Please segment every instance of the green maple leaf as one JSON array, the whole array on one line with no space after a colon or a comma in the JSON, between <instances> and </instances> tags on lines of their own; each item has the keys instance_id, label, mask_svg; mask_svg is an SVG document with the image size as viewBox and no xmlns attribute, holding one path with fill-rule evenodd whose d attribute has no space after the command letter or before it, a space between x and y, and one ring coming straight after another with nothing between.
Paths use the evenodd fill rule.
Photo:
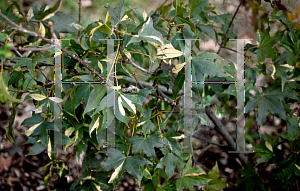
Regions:
<instances>
[{"instance_id":1,"label":"green maple leaf","mask_svg":"<svg viewBox=\"0 0 300 191\"><path fill-rule=\"evenodd\" d=\"M89 95L89 96L86 107L85 108L83 115L97 107L106 93L106 89L104 85L100 84L98 84L94 86L94 88ZM87 96L89 90L87 88L86 92L81 92L83 93L78 95L79 97L76 96L72 99L78 100L78 98L81 102L81 97L79 96ZM84 89L79 89L82 91L84 91ZM77 94L77 91L76 92Z\"/></svg>"},{"instance_id":2,"label":"green maple leaf","mask_svg":"<svg viewBox=\"0 0 300 191\"><path fill-rule=\"evenodd\" d=\"M74 99L73 97L72 102L73 104L71 106L72 113L75 113L75 109L79 106L82 100L83 100L84 105L86 105L88 101L90 93L90 85L88 84L81 84L81 85L77 87L76 92L74 95Z\"/></svg>"},{"instance_id":3,"label":"green maple leaf","mask_svg":"<svg viewBox=\"0 0 300 191\"><path fill-rule=\"evenodd\" d=\"M138 35L134 35L131 39L127 44L126 46L127 46L132 43L141 41L142 40L146 41L153 45L153 46L160 45L158 46L163 46L164 44L164 40L162 34L158 31L154 29L153 25L153 21L151 17L149 17L146 23L143 24L142 29L139 30Z\"/></svg>"},{"instance_id":4,"label":"green maple leaf","mask_svg":"<svg viewBox=\"0 0 300 191\"><path fill-rule=\"evenodd\" d=\"M240 188L240 190L244 190L249 191L256 190L260 191L261 190L265 190L264 187L264 185L262 181L258 175L257 174L255 170L255 169L251 163L248 163L247 168L245 169L241 169L237 172L240 174L241 174L245 175L238 181L238 188Z\"/></svg>"},{"instance_id":5,"label":"green maple leaf","mask_svg":"<svg viewBox=\"0 0 300 191\"><path fill-rule=\"evenodd\" d=\"M176 183L177 191L181 191L185 188L187 188L191 191L194 191L193 185L199 186L207 183L211 181L211 179L206 178L203 176L200 175L206 175L206 173L200 168L192 168L192 162L191 157L190 157L184 169L183 170L181 177L176 180Z\"/></svg>"},{"instance_id":6,"label":"green maple leaf","mask_svg":"<svg viewBox=\"0 0 300 191\"><path fill-rule=\"evenodd\" d=\"M25 119L22 125L30 127L30 128L23 133L28 136L32 136L36 134L39 134L40 138L42 144L46 145L47 141L48 141L47 130L59 131L58 127L53 123L46 121L44 121L42 117L38 114L33 113L32 117L30 118ZM65 135L62 135L62 139L63 139Z\"/></svg>"},{"instance_id":7,"label":"green maple leaf","mask_svg":"<svg viewBox=\"0 0 300 191\"><path fill-rule=\"evenodd\" d=\"M225 77L228 76L223 70L224 69L220 68L217 64L215 64L213 60L218 58L222 59L220 56L214 53L207 53L209 52L201 54L197 57L192 59L192 81L195 82L195 81L200 82L205 81L204 74L210 75L213 76ZM193 84L193 88L194 88L196 94L199 94L201 90L204 86L204 84Z\"/></svg>"},{"instance_id":8,"label":"green maple leaf","mask_svg":"<svg viewBox=\"0 0 300 191\"><path fill-rule=\"evenodd\" d=\"M133 144L133 153L142 153L144 150L145 152L145 153L148 157L152 158L156 156L155 153L154 147L163 147L163 142L158 138L154 135L150 135L146 137L140 136L136 136L132 137L129 139L129 143Z\"/></svg>"},{"instance_id":9,"label":"green maple leaf","mask_svg":"<svg viewBox=\"0 0 300 191\"><path fill-rule=\"evenodd\" d=\"M192 66L193 74L197 74L195 77L206 74L209 75L217 76L222 77L226 77L229 75L225 74L225 73L223 69L221 68L216 64L215 64L213 60L218 58L221 59L222 59L220 56L214 53L207 53L209 52L201 54L199 56L194 59L192 59ZM192 76L194 77L194 75Z\"/></svg>"},{"instance_id":10,"label":"green maple leaf","mask_svg":"<svg viewBox=\"0 0 300 191\"><path fill-rule=\"evenodd\" d=\"M173 137L177 137L181 135L180 133L176 133L175 128L170 128L166 134L164 140L165 144L168 145L168 146L172 152L178 155L180 155L181 149L181 148L178 143L176 139Z\"/></svg>"},{"instance_id":11,"label":"green maple leaf","mask_svg":"<svg viewBox=\"0 0 300 191\"><path fill-rule=\"evenodd\" d=\"M141 166L149 164L153 164L151 162L140 156L136 155L127 157L117 150L109 150L107 153L108 157L105 161L101 163L101 167L106 171L119 168L120 166L119 172L118 172L120 175L126 171L136 179L139 185L141 184L141 180L142 176L141 172L140 167Z\"/></svg>"},{"instance_id":12,"label":"green maple leaf","mask_svg":"<svg viewBox=\"0 0 300 191\"><path fill-rule=\"evenodd\" d=\"M258 43L259 43L258 47L259 48L255 50L255 53L257 53L258 61L260 62L264 62L265 58L275 58L276 56L276 52L273 47L275 43L274 39L270 37L269 33L270 31L270 29L268 29L264 31L262 35L261 36L258 32L255 38Z\"/></svg>"},{"instance_id":13,"label":"green maple leaf","mask_svg":"<svg viewBox=\"0 0 300 191\"><path fill-rule=\"evenodd\" d=\"M288 139L290 141L294 141L295 139L299 139L300 135L300 128L298 124L298 120L297 120L296 116L293 116L288 118L287 128L287 132L284 132L279 135L285 139Z\"/></svg>"},{"instance_id":14,"label":"green maple leaf","mask_svg":"<svg viewBox=\"0 0 300 191\"><path fill-rule=\"evenodd\" d=\"M224 179L219 179L219 173L218 164L216 163L212 170L208 172L207 178L212 179L210 182L208 182L206 189L206 191L215 191L224 190L222 189L226 188L226 180Z\"/></svg>"},{"instance_id":15,"label":"green maple leaf","mask_svg":"<svg viewBox=\"0 0 300 191\"><path fill-rule=\"evenodd\" d=\"M140 89L139 93L136 94L132 93L127 93L122 95L124 96L128 99L132 101L132 103L134 103L139 111L142 112L143 110L143 106L142 108L143 103L145 100L148 94L150 94L153 90L155 88L145 88L141 90Z\"/></svg>"},{"instance_id":16,"label":"green maple leaf","mask_svg":"<svg viewBox=\"0 0 300 191\"><path fill-rule=\"evenodd\" d=\"M279 100L283 100L287 97L295 99L297 99L297 97L295 93L291 91L290 92L286 87L282 93L280 87L272 87L270 86L266 88L263 88L263 93L261 94L256 95L254 98L250 98L245 108L245 112L247 113L257 107L258 107L258 112L257 123L259 126L263 125L266 121L266 117L270 111L273 114L278 114L281 119L286 119L286 112L283 103Z\"/></svg>"},{"instance_id":17,"label":"green maple leaf","mask_svg":"<svg viewBox=\"0 0 300 191\"><path fill-rule=\"evenodd\" d=\"M172 153L170 153L168 149L165 149L161 148L162 151L164 155L165 156L161 158L159 163L157 164L156 168L164 169L162 168L165 167L165 171L167 176L167 179L170 179L172 176L175 169L176 165L181 165L185 163L178 157Z\"/></svg>"},{"instance_id":18,"label":"green maple leaf","mask_svg":"<svg viewBox=\"0 0 300 191\"><path fill-rule=\"evenodd\" d=\"M108 11L112 19L112 23L113 25L117 25L120 22L122 13L122 9L124 5L124 0L121 0L117 6L118 7L114 8L104 6Z\"/></svg>"},{"instance_id":19,"label":"green maple leaf","mask_svg":"<svg viewBox=\"0 0 300 191\"><path fill-rule=\"evenodd\" d=\"M200 13L204 11L205 8L209 5L209 1L207 0L191 0L189 3L189 4L191 11L191 18L201 18L200 15Z\"/></svg>"}]
</instances>

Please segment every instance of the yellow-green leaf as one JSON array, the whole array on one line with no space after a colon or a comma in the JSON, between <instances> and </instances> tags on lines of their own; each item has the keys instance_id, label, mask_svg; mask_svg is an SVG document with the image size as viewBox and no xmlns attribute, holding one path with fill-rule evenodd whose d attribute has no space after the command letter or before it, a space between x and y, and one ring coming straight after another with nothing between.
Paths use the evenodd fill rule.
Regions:
<instances>
[{"instance_id":1,"label":"yellow-green leaf","mask_svg":"<svg viewBox=\"0 0 300 191\"><path fill-rule=\"evenodd\" d=\"M64 101L60 98L56 97L49 97L50 100L56 103L60 103Z\"/></svg>"},{"instance_id":2,"label":"yellow-green leaf","mask_svg":"<svg viewBox=\"0 0 300 191\"><path fill-rule=\"evenodd\" d=\"M266 140L265 144L268 149L273 152L273 149L271 144L267 141Z\"/></svg>"},{"instance_id":3,"label":"yellow-green leaf","mask_svg":"<svg viewBox=\"0 0 300 191\"><path fill-rule=\"evenodd\" d=\"M185 62L180 64L175 65L175 68L172 69L173 74L174 73L178 73L186 64Z\"/></svg>"},{"instance_id":4,"label":"yellow-green leaf","mask_svg":"<svg viewBox=\"0 0 300 191\"><path fill-rule=\"evenodd\" d=\"M122 168L123 165L125 161L123 161L115 170L111 176L108 182L109 184L113 182L115 180L119 173Z\"/></svg>"},{"instance_id":5,"label":"yellow-green leaf","mask_svg":"<svg viewBox=\"0 0 300 191\"><path fill-rule=\"evenodd\" d=\"M34 100L41 101L47 98L47 97L41 94L30 94L29 96L33 98Z\"/></svg>"}]
</instances>

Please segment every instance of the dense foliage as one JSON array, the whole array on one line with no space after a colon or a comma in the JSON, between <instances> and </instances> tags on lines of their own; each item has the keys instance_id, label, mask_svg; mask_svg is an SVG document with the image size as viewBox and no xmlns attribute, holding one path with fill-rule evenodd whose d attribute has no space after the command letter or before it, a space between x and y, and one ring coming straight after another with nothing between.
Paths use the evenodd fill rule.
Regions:
<instances>
[{"instance_id":1,"label":"dense foliage","mask_svg":"<svg viewBox=\"0 0 300 191\"><path fill-rule=\"evenodd\" d=\"M300 30L286 17L286 13L274 8L275 4L271 1L274 10L270 15L264 14L260 27L256 22L256 44L246 44L245 49L245 76L247 80L245 87L245 116L250 122L246 124L246 130L254 118L259 128L264 124L269 116L276 116L286 125L287 131L272 137L267 134L263 135L258 145L251 137L246 136L248 142L255 147L255 156L260 158L259 163L244 165L239 172L243 177L236 183L230 184L224 179L219 179L219 170L217 164L207 173L195 164L193 151L185 152L184 139L192 139L195 132L204 127L222 128L213 121L214 127L210 123L211 118L206 114L215 94L222 107L215 105L218 113L230 113L229 105L236 103L236 88L234 84L197 84L192 86L192 99L194 107L190 112L192 116L192 129L185 129L183 118L184 114L185 46L185 39L199 39L204 41L210 38L225 48L229 39L237 38L232 29L233 14L218 14L207 0L190 0L187 5L181 0L175 0L168 5L164 4L148 15L134 8L125 8L123 0L114 8L108 6L106 19L89 24L84 30L78 20L59 11L61 0L51 8L43 6L39 9L32 7L32 11L27 14L22 12L20 7L15 1L7 8L1 7L1 27L0 40L1 46L0 101L2 105L12 101L14 106L9 125L6 129L8 140L14 141L13 123L15 114L14 109L20 102L23 94L27 94L24 99L33 98L37 110L22 124L30 128L24 133L29 137L26 144L33 144L28 155L35 155L48 150L48 159L44 179L46 186L55 172L61 178L65 176L69 168L66 161L58 160L55 142L55 132L61 132L63 149L75 147L77 159L83 159L83 175L66 189L73 190L107 190L116 186L127 172L136 180L138 186L144 186L146 190L194 190L194 186L206 185L205 190L221 190L233 185L241 190L273 190L277 188L299 190L300 163L299 124L299 113L290 108L292 104L299 103L300 71ZM237 75L235 64L222 59L218 54L209 52L199 53L201 42L194 40L192 44L192 59L193 81L236 81ZM56 58L62 56L62 81L67 82L62 84L61 99L55 96L55 86L53 72ZM107 140L107 116L109 112L107 103L114 104L115 140L113 144ZM276 167L267 180L260 177L256 167L274 163ZM255 87L257 76L271 74L272 80L266 87ZM63 127L57 127L54 121L54 111L61 105ZM108 41L103 39L123 39L114 41L115 58L108 57ZM61 53L55 51L54 42L48 39L54 38L63 39L61 45ZM270 25L280 22L280 31L271 31ZM114 85L107 83L107 74L114 74ZM257 0L250 5L259 10L261 1ZM107 69L107 62L114 61L112 70ZM78 30L82 30L78 42L75 38ZM285 150L280 149L283 144L289 145ZM114 90L107 95L108 86ZM70 83L72 82L92 82L90 83ZM111 102L106 98L115 98Z\"/></svg>"}]
</instances>

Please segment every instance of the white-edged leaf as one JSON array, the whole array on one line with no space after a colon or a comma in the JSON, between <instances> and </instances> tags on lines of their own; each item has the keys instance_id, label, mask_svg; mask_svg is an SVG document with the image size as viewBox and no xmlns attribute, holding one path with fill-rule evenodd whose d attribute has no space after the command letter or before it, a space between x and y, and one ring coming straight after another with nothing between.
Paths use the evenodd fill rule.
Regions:
<instances>
[{"instance_id":1,"label":"white-edged leaf","mask_svg":"<svg viewBox=\"0 0 300 191\"><path fill-rule=\"evenodd\" d=\"M127 104L128 104L135 114L136 114L136 108L134 104L133 104L131 100L127 99L126 97L121 94L121 96Z\"/></svg>"},{"instance_id":2,"label":"white-edged leaf","mask_svg":"<svg viewBox=\"0 0 300 191\"><path fill-rule=\"evenodd\" d=\"M129 20L131 19L127 16L129 15L124 15L122 19L120 20L123 21Z\"/></svg>"},{"instance_id":3,"label":"white-edged leaf","mask_svg":"<svg viewBox=\"0 0 300 191\"><path fill-rule=\"evenodd\" d=\"M47 98L47 97L41 94L30 94L28 95L34 99L34 100L41 101Z\"/></svg>"},{"instance_id":4,"label":"white-edged leaf","mask_svg":"<svg viewBox=\"0 0 300 191\"><path fill-rule=\"evenodd\" d=\"M50 100L56 103L60 103L64 101L60 98L56 97L49 97Z\"/></svg>"},{"instance_id":5,"label":"white-edged leaf","mask_svg":"<svg viewBox=\"0 0 300 191\"><path fill-rule=\"evenodd\" d=\"M143 18L145 22L147 19L147 14L145 10L143 12Z\"/></svg>"},{"instance_id":6,"label":"white-edged leaf","mask_svg":"<svg viewBox=\"0 0 300 191\"><path fill-rule=\"evenodd\" d=\"M102 74L103 71L103 67L100 61L98 59L98 66L101 71Z\"/></svg>"},{"instance_id":7,"label":"white-edged leaf","mask_svg":"<svg viewBox=\"0 0 300 191\"><path fill-rule=\"evenodd\" d=\"M48 15L42 19L42 21L46 20L54 16L55 14L56 13L52 13Z\"/></svg>"},{"instance_id":8,"label":"white-edged leaf","mask_svg":"<svg viewBox=\"0 0 300 191\"><path fill-rule=\"evenodd\" d=\"M135 126L138 127L146 123L148 121L144 121L139 123Z\"/></svg>"},{"instance_id":9,"label":"white-edged leaf","mask_svg":"<svg viewBox=\"0 0 300 191\"><path fill-rule=\"evenodd\" d=\"M122 116L125 116L125 111L122 105L122 99L119 95L118 102L119 106L119 110Z\"/></svg>"},{"instance_id":10,"label":"white-edged leaf","mask_svg":"<svg viewBox=\"0 0 300 191\"><path fill-rule=\"evenodd\" d=\"M39 123L32 126L27 130L24 132L25 135L30 136L31 134L38 126L42 124L42 122Z\"/></svg>"},{"instance_id":11,"label":"white-edged leaf","mask_svg":"<svg viewBox=\"0 0 300 191\"><path fill-rule=\"evenodd\" d=\"M115 170L111 176L108 182L109 184L113 182L118 175L123 166L123 165L125 161L123 161Z\"/></svg>"},{"instance_id":12,"label":"white-edged leaf","mask_svg":"<svg viewBox=\"0 0 300 191\"><path fill-rule=\"evenodd\" d=\"M52 159L51 154L51 148L52 150L51 145L51 141L49 137L47 149L49 158Z\"/></svg>"},{"instance_id":13,"label":"white-edged leaf","mask_svg":"<svg viewBox=\"0 0 300 191\"><path fill-rule=\"evenodd\" d=\"M121 89L121 86L114 86L113 89L117 91Z\"/></svg>"},{"instance_id":14,"label":"white-edged leaf","mask_svg":"<svg viewBox=\"0 0 300 191\"><path fill-rule=\"evenodd\" d=\"M91 133L99 126L99 118L100 118L99 116L93 125L89 132L90 137L91 137Z\"/></svg>"},{"instance_id":15,"label":"white-edged leaf","mask_svg":"<svg viewBox=\"0 0 300 191\"><path fill-rule=\"evenodd\" d=\"M99 24L97 27L93 28L89 34L90 36L89 40L91 40L93 36L95 31L104 25L104 23L103 25L100 21Z\"/></svg>"},{"instance_id":16,"label":"white-edged leaf","mask_svg":"<svg viewBox=\"0 0 300 191\"><path fill-rule=\"evenodd\" d=\"M161 57L164 59L171 58L179 57L183 55L183 52L176 49L170 44L166 44L168 45L164 45L163 47L158 48L157 55L166 55Z\"/></svg>"},{"instance_id":17,"label":"white-edged leaf","mask_svg":"<svg viewBox=\"0 0 300 191\"><path fill-rule=\"evenodd\" d=\"M177 139L180 139L186 138L188 137L183 134L179 136L171 137L171 138L179 140Z\"/></svg>"}]
</instances>

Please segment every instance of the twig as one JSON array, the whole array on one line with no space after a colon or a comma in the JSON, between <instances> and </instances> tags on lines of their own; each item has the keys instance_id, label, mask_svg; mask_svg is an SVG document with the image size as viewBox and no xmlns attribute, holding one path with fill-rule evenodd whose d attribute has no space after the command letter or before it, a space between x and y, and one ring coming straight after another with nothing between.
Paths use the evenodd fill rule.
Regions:
<instances>
[{"instance_id":1,"label":"twig","mask_svg":"<svg viewBox=\"0 0 300 191\"><path fill-rule=\"evenodd\" d=\"M168 102L169 103L174 106L176 106L176 103L170 98L161 91L161 89L157 88L158 93L164 98L163 100Z\"/></svg>"},{"instance_id":2,"label":"twig","mask_svg":"<svg viewBox=\"0 0 300 191\"><path fill-rule=\"evenodd\" d=\"M135 63L131 60L126 58L126 57L123 53L121 46L119 46L119 50L124 62L131 65L136 68L144 72L152 75L153 73L143 68ZM119 39L118 32L118 30L117 30L115 25L114 31L115 35L118 40L118 44L120 44L121 43Z\"/></svg>"},{"instance_id":3,"label":"twig","mask_svg":"<svg viewBox=\"0 0 300 191\"><path fill-rule=\"evenodd\" d=\"M42 70L38 67L38 68L43 76L44 76L47 82L51 82L51 80L49 80Z\"/></svg>"},{"instance_id":4,"label":"twig","mask_svg":"<svg viewBox=\"0 0 300 191\"><path fill-rule=\"evenodd\" d=\"M20 48L22 52L23 51L37 51L42 52L47 51L55 47L54 45L49 45L51 46L39 47L34 47L30 48L30 47L27 48L25 47L26 48L22 47Z\"/></svg>"},{"instance_id":5,"label":"twig","mask_svg":"<svg viewBox=\"0 0 300 191\"><path fill-rule=\"evenodd\" d=\"M229 147L235 151L240 151L240 150L236 145L234 141L226 129L221 122L215 115L209 106L206 106L205 109L205 111L210 120L214 123L215 127L215 130L223 137L229 146ZM247 159L243 153L237 153L237 155L241 162L244 168L245 167L246 169L247 165Z\"/></svg>"},{"instance_id":6,"label":"twig","mask_svg":"<svg viewBox=\"0 0 300 191\"><path fill-rule=\"evenodd\" d=\"M9 91L21 93L28 93L30 91L26 90L18 90L10 89L6 89Z\"/></svg>"},{"instance_id":7,"label":"twig","mask_svg":"<svg viewBox=\"0 0 300 191\"><path fill-rule=\"evenodd\" d=\"M129 64L138 69L141 70L141 71L152 75L156 73L151 72L146 69L143 68L135 63L131 60L130 59L126 59L126 57L122 54L121 54L123 58L123 61L128 64Z\"/></svg>"},{"instance_id":8,"label":"twig","mask_svg":"<svg viewBox=\"0 0 300 191\"><path fill-rule=\"evenodd\" d=\"M50 64L42 62L38 63L37 62L36 66L54 66L54 64ZM4 65L3 63L4 67L10 67L14 66L14 64L10 64L4 63ZM20 66L21 68L28 67L27 65L22 65L24 66ZM14 60L9 60L12 62L16 63L16 61ZM8 60L10 59L8 58L7 58Z\"/></svg>"},{"instance_id":9,"label":"twig","mask_svg":"<svg viewBox=\"0 0 300 191\"><path fill-rule=\"evenodd\" d=\"M171 111L170 111L165 119L162 124L166 123L168 120L172 115L175 109L175 106L173 106Z\"/></svg>"},{"instance_id":10,"label":"twig","mask_svg":"<svg viewBox=\"0 0 300 191\"><path fill-rule=\"evenodd\" d=\"M50 29L50 31L52 38L53 39L57 38L56 37L54 33L53 27L53 23L54 22L50 21L49 20L48 25Z\"/></svg>"},{"instance_id":11,"label":"twig","mask_svg":"<svg viewBox=\"0 0 300 191\"><path fill-rule=\"evenodd\" d=\"M123 69L129 76L130 77L132 77L133 79L133 77L129 71L128 71L126 67L124 67L122 63L121 61L121 65Z\"/></svg>"},{"instance_id":12,"label":"twig","mask_svg":"<svg viewBox=\"0 0 300 191\"><path fill-rule=\"evenodd\" d=\"M17 48L13 46L11 46L10 49L14 51L19 57L23 57L23 55L19 52ZM5 43L1 41L0 40L1 45L4 45Z\"/></svg>"},{"instance_id":13,"label":"twig","mask_svg":"<svg viewBox=\"0 0 300 191\"><path fill-rule=\"evenodd\" d=\"M209 125L205 124L201 124L201 127L207 127L211 129L214 129L216 127Z\"/></svg>"},{"instance_id":14,"label":"twig","mask_svg":"<svg viewBox=\"0 0 300 191\"><path fill-rule=\"evenodd\" d=\"M219 144L208 140L204 138L200 137L196 135L193 135L192 137L200 140L208 143L211 144L222 147L226 147L228 145Z\"/></svg>"},{"instance_id":15,"label":"twig","mask_svg":"<svg viewBox=\"0 0 300 191\"><path fill-rule=\"evenodd\" d=\"M236 10L231 20L231 22L230 22L226 32L221 43L219 48L217 52L218 55L220 51L226 40L226 38L228 34L230 27L231 29L231 25L232 25L235 18L239 9L242 4L244 0L241 0L239 5Z\"/></svg>"},{"instance_id":16,"label":"twig","mask_svg":"<svg viewBox=\"0 0 300 191\"><path fill-rule=\"evenodd\" d=\"M158 89L159 89L163 92L169 95L173 95L173 93L171 89L168 89L164 86L158 85ZM151 87L153 87L152 83L147 82L143 81L140 81L138 82L146 88ZM130 83L137 83L136 80L136 79L128 77L123 78L121 79L124 80ZM179 93L180 95L183 94L183 93L182 89Z\"/></svg>"},{"instance_id":17,"label":"twig","mask_svg":"<svg viewBox=\"0 0 300 191\"><path fill-rule=\"evenodd\" d=\"M1 9L0 12L0 17L1 17L6 21L12 25L14 26L16 26L12 28L19 31L30 35L41 39L50 44L54 44L54 42L50 39L48 39L40 35L33 31L31 31L21 27L12 21L1 12ZM74 59L78 61L80 63L86 67L93 73L102 80L106 82L107 81L105 77L103 76L97 71L84 61L80 58L74 54L63 47L58 47L69 56ZM113 86L111 83L107 82L107 85L112 86ZM50 27L51 29L51 26Z\"/></svg>"},{"instance_id":18,"label":"twig","mask_svg":"<svg viewBox=\"0 0 300 191\"><path fill-rule=\"evenodd\" d=\"M227 49L236 53L242 54L242 53L235 50L231 48L223 46L222 45L218 43L219 44L221 48Z\"/></svg>"},{"instance_id":19,"label":"twig","mask_svg":"<svg viewBox=\"0 0 300 191\"><path fill-rule=\"evenodd\" d=\"M143 85L141 85L136 77L135 73L133 71L133 75L135 79L137 82L137 84L141 86L141 88L145 89L144 88Z\"/></svg>"},{"instance_id":20,"label":"twig","mask_svg":"<svg viewBox=\"0 0 300 191\"><path fill-rule=\"evenodd\" d=\"M80 24L81 21L81 7L82 5L81 0L79 0L78 4L79 8L78 20ZM79 28L78 33L77 43L79 43L80 37L80 30Z\"/></svg>"}]
</instances>

